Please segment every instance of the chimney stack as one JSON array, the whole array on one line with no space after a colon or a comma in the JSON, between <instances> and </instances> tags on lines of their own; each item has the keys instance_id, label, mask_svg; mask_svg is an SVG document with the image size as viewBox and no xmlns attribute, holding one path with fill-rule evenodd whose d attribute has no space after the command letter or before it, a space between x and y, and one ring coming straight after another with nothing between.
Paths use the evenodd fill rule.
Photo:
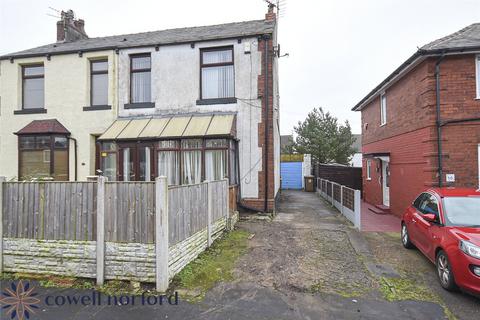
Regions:
<instances>
[{"instance_id":1,"label":"chimney stack","mask_svg":"<svg viewBox=\"0 0 480 320\"><path fill-rule=\"evenodd\" d=\"M75 16L72 10L65 11L61 11L61 20L57 22L57 42L70 42L82 39L88 39L88 35L86 33L84 27L86 22L82 19L75 20Z\"/></svg>"},{"instance_id":2,"label":"chimney stack","mask_svg":"<svg viewBox=\"0 0 480 320\"><path fill-rule=\"evenodd\" d=\"M269 3L268 6L268 11L265 16L265 20L268 21L275 21L276 19L276 13L274 11L275 5L273 3Z\"/></svg>"}]
</instances>

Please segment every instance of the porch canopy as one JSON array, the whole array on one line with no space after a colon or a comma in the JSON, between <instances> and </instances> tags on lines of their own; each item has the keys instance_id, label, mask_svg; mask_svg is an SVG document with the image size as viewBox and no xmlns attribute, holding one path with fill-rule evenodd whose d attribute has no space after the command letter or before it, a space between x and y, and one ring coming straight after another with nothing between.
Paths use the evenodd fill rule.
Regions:
<instances>
[{"instance_id":1,"label":"porch canopy","mask_svg":"<svg viewBox=\"0 0 480 320\"><path fill-rule=\"evenodd\" d=\"M112 140L137 140L179 138L187 138L211 136L212 137L226 136L235 137L235 114L193 115L171 116L158 118L156 117L127 119L118 119L97 139L101 141Z\"/></svg>"},{"instance_id":2,"label":"porch canopy","mask_svg":"<svg viewBox=\"0 0 480 320\"><path fill-rule=\"evenodd\" d=\"M390 153L388 152L384 152L382 153L372 153L364 154L364 157L369 157L373 158L378 159L385 162L390 162Z\"/></svg>"}]
</instances>

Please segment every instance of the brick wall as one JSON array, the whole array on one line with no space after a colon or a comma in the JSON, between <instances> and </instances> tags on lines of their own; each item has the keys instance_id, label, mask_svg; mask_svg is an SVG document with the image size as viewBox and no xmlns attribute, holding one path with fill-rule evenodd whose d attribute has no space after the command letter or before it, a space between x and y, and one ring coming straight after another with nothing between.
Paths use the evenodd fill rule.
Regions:
<instances>
[{"instance_id":1,"label":"brick wall","mask_svg":"<svg viewBox=\"0 0 480 320\"><path fill-rule=\"evenodd\" d=\"M371 103L362 110L362 144L364 145L418 129L422 128L428 125L435 125L435 119L434 108L435 100L434 61L427 60L422 63L412 70L409 75L404 77L386 91L387 107L387 122L385 126L380 126L380 97L376 97ZM365 124L369 125L365 130Z\"/></svg>"},{"instance_id":2,"label":"brick wall","mask_svg":"<svg viewBox=\"0 0 480 320\"><path fill-rule=\"evenodd\" d=\"M250 198L246 198L242 199L242 203L253 209L260 211L264 211L265 187L265 167L269 173L267 174L268 192L267 196L268 202L268 211L274 210L275 206L275 179L274 175L275 169L274 129L273 90L274 75L273 74L273 41L270 37L268 40L262 39L258 41L258 49L262 54L262 65L261 73L258 77L258 96L262 98L262 121L258 126L258 135L259 147L262 148L262 171L258 171L258 198L254 199ZM267 136L268 152L268 160L265 164L265 128L266 120L268 120ZM267 42L268 58L268 66L265 70L265 41ZM265 96L265 76L268 71L268 97ZM267 113L266 106L268 100L268 111Z\"/></svg>"},{"instance_id":3,"label":"brick wall","mask_svg":"<svg viewBox=\"0 0 480 320\"><path fill-rule=\"evenodd\" d=\"M415 196L431 183L431 178L432 174L431 169L431 153L434 146L431 142L429 138L432 132L432 127L428 127L369 144L363 146L363 153L371 153L390 152L390 209L393 214L400 216L408 205L411 203ZM364 200L372 204L383 204L381 163L378 159L370 157L365 157L363 161L363 179ZM371 161L371 180L367 180L366 173L366 163L369 158Z\"/></svg>"},{"instance_id":4,"label":"brick wall","mask_svg":"<svg viewBox=\"0 0 480 320\"><path fill-rule=\"evenodd\" d=\"M436 127L435 68L435 57L423 62L386 91L387 103L387 124L380 127L380 98L378 97L362 110L363 154L390 152L390 192L390 207L393 214L401 215L417 194L425 188L438 185L438 160ZM440 65L441 99L441 112L442 120L480 117L480 100L476 100L475 55L447 56ZM460 187L478 187L478 145L480 141L480 121L457 124L450 124L442 128L442 134L444 174L454 173L457 181L449 185ZM364 196L366 201L373 204L381 204L383 200L381 183L381 169L379 161L372 159L372 180L366 180L366 158L363 162L363 174Z\"/></svg>"}]
</instances>

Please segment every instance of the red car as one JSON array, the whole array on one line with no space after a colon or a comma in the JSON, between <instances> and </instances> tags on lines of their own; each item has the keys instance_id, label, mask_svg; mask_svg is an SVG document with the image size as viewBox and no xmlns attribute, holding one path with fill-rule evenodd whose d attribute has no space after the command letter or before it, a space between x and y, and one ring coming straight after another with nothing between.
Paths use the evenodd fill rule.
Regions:
<instances>
[{"instance_id":1,"label":"red car","mask_svg":"<svg viewBox=\"0 0 480 320\"><path fill-rule=\"evenodd\" d=\"M439 280L442 287L448 290L454 290L459 287L474 294L480 295L480 191L471 189L449 188L434 188L421 193L407 209L402 218L401 238L403 246L407 248L417 247L428 259L435 263Z\"/></svg>"}]
</instances>

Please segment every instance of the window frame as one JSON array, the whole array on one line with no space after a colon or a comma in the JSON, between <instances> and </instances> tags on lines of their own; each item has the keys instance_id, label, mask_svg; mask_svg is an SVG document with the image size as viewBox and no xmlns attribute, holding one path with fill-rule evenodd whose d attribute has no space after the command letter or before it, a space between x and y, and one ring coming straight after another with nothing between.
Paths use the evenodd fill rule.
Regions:
<instances>
[{"instance_id":1,"label":"window frame","mask_svg":"<svg viewBox=\"0 0 480 320\"><path fill-rule=\"evenodd\" d=\"M366 171L367 175L366 180L370 181L371 179L372 181L371 174L371 161L372 163L371 159L367 159L366 162Z\"/></svg>"},{"instance_id":2,"label":"window frame","mask_svg":"<svg viewBox=\"0 0 480 320\"><path fill-rule=\"evenodd\" d=\"M181 139L160 139L162 140L155 141L153 150L154 154L154 172L156 177L160 176L159 175L158 158L158 152L176 152L177 156L178 164L178 170L177 175L179 181L177 185L182 185L182 176L183 168L182 164L183 164L181 157L182 157L181 152ZM176 143L174 147L162 147L160 143L164 141L168 141Z\"/></svg>"},{"instance_id":3,"label":"window frame","mask_svg":"<svg viewBox=\"0 0 480 320\"><path fill-rule=\"evenodd\" d=\"M205 181L205 165L206 159L205 152L210 151L221 150L226 152L227 177L224 177L229 180L229 185L238 185L240 180L239 171L238 150L238 141L229 136L205 137L193 137L175 138L167 138L155 140L139 140L139 142L148 142L152 143L153 161L153 168L151 169L155 176L158 177L158 153L161 151L172 151L177 152L177 158L179 162L178 167L179 186L184 185L183 182L185 176L183 168L184 154L185 151L201 151L201 164L200 168L201 172L201 183ZM116 172L117 181L119 181L123 173L121 168L122 168L123 163L121 162L120 149L129 143L125 141L108 140L106 141L99 141L97 157L101 157L101 152L110 153L116 153L117 159L117 174ZM195 148L186 148L182 147L182 140L198 140L202 140L202 141L200 146ZM206 147L206 141L208 140L225 140L225 146ZM161 141L175 141L175 147L161 147ZM108 151L104 149L104 144L108 143L112 143L116 145L115 151L112 150ZM235 161L235 172L232 172L231 164L231 160ZM105 171L101 163L101 159L99 159L99 170ZM233 184L232 174L236 175L236 180ZM132 146L138 144L138 142L131 142ZM230 154L233 149L234 155ZM233 155L234 159L231 159Z\"/></svg>"},{"instance_id":4,"label":"window frame","mask_svg":"<svg viewBox=\"0 0 480 320\"><path fill-rule=\"evenodd\" d=\"M36 63L34 64L29 64L23 65L21 66L22 72L22 111L27 111L34 110L45 109L45 67L44 63ZM44 79L43 88L44 97L43 106L40 106L32 108L25 108L25 80L32 79L40 79L40 78ZM25 69L29 68L33 68L35 67L43 67L43 74L41 75L34 75L26 76L25 73Z\"/></svg>"},{"instance_id":5,"label":"window frame","mask_svg":"<svg viewBox=\"0 0 480 320\"><path fill-rule=\"evenodd\" d=\"M21 182L22 174L21 170L22 162L22 153L25 151L40 151L40 150L44 152L48 150L50 153L49 174L52 179L55 174L54 170L55 168L55 154L54 154L56 150L67 150L67 176L65 181L70 181L70 147L69 143L70 141L68 135L64 134L45 134L37 133L35 134L23 134L18 136L18 178ZM35 146L36 144L37 137L49 137L50 141L49 144L49 148L38 148ZM21 148L21 139L26 137L34 137L34 148ZM55 138L67 138L67 143L65 147L55 147ZM43 157L46 155L44 153Z\"/></svg>"},{"instance_id":6,"label":"window frame","mask_svg":"<svg viewBox=\"0 0 480 320\"><path fill-rule=\"evenodd\" d=\"M109 106L108 101L109 94L108 93L108 75L109 73L108 58L102 58L100 59L91 59L90 62L90 107L94 107L96 108ZM107 103L105 104L93 104L93 76L95 75L99 75L101 74L107 74ZM102 62L106 62L107 66L106 70L98 71L94 71L93 68L93 64L96 63L100 63Z\"/></svg>"},{"instance_id":7,"label":"window frame","mask_svg":"<svg viewBox=\"0 0 480 320\"><path fill-rule=\"evenodd\" d=\"M234 49L234 45L226 45L228 46L210 47L200 48L200 60L199 77L200 89L199 96L200 98L197 102L197 104L207 104L232 103L236 103L235 92L235 68ZM203 98L203 88L202 73L204 68L215 67L230 66L231 64L233 67L233 97L213 98ZM230 49L232 57L231 62L213 63L208 63L206 65L203 61L203 52L225 51Z\"/></svg>"},{"instance_id":8,"label":"window frame","mask_svg":"<svg viewBox=\"0 0 480 320\"><path fill-rule=\"evenodd\" d=\"M480 54L478 54L475 56L476 74L476 99L479 100L480 100Z\"/></svg>"},{"instance_id":9,"label":"window frame","mask_svg":"<svg viewBox=\"0 0 480 320\"><path fill-rule=\"evenodd\" d=\"M387 97L385 92L383 92L380 96L380 126L383 126L387 124Z\"/></svg>"},{"instance_id":10,"label":"window frame","mask_svg":"<svg viewBox=\"0 0 480 320\"><path fill-rule=\"evenodd\" d=\"M126 108L136 108L133 106L137 105L143 107L150 107L148 106L152 104L152 101L142 102L133 102L133 97L132 93L133 81L132 81L134 73L149 72L150 76L150 85L151 83L151 75L152 63L151 54L150 52L148 53L143 53L133 54L129 55L130 63L129 70L130 74L129 77L130 81L129 86L129 104L130 106ZM133 70L133 59L137 58L141 58L142 57L149 57L150 59L150 68L137 69ZM150 100L152 100L152 95L151 84L150 87Z\"/></svg>"}]
</instances>

